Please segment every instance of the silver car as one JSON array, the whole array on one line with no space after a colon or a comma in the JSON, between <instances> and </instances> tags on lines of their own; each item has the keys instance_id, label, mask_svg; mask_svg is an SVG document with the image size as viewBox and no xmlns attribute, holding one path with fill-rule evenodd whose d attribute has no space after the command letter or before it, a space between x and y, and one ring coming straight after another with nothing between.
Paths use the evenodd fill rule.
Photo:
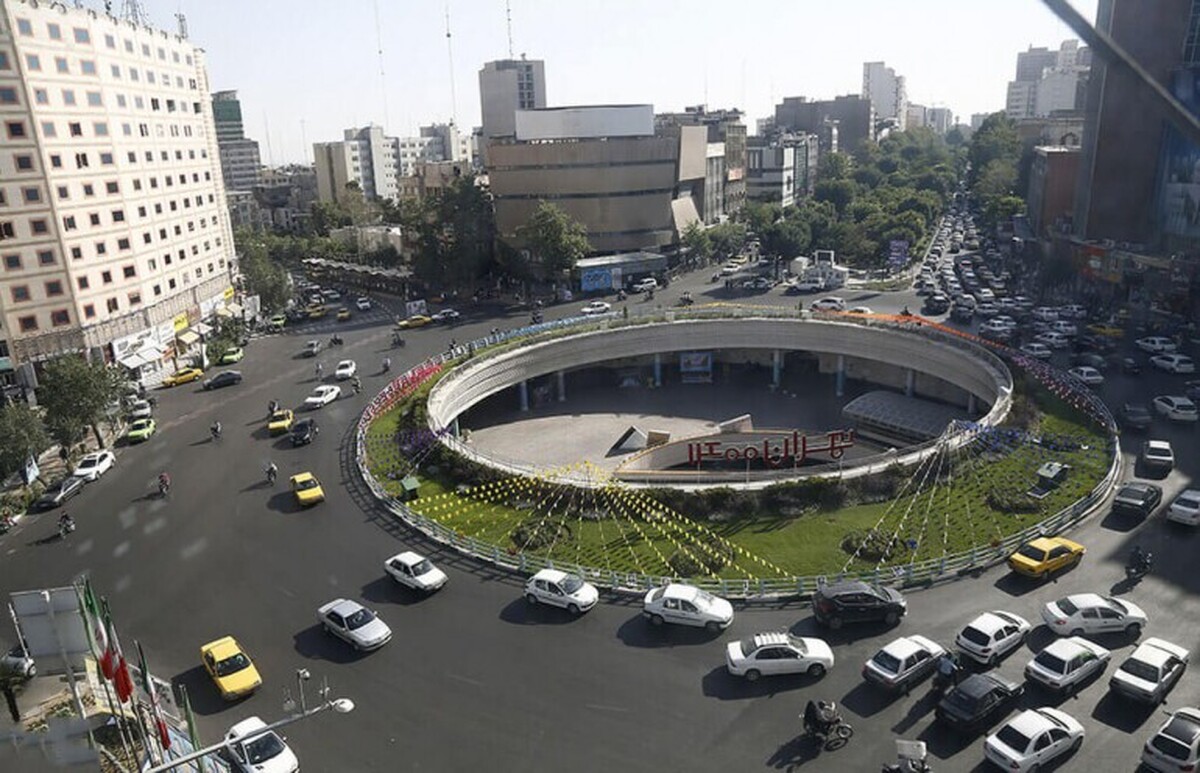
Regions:
<instances>
[{"instance_id":1,"label":"silver car","mask_svg":"<svg viewBox=\"0 0 1200 773\"><path fill-rule=\"evenodd\" d=\"M321 607L318 611L318 618L326 630L345 641L358 650L373 650L383 646L392 638L392 630L373 611L352 600L337 599Z\"/></svg>"}]
</instances>

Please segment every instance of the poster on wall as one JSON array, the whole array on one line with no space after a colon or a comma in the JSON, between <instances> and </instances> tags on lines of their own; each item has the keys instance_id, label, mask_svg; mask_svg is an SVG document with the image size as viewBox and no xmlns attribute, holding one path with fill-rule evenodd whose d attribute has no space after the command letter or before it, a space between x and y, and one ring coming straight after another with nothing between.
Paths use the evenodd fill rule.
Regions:
<instances>
[{"instance_id":1,"label":"poster on wall","mask_svg":"<svg viewBox=\"0 0 1200 773\"><path fill-rule=\"evenodd\" d=\"M682 383L713 383L713 357L712 352L682 352L680 356L680 371Z\"/></svg>"},{"instance_id":2,"label":"poster on wall","mask_svg":"<svg viewBox=\"0 0 1200 773\"><path fill-rule=\"evenodd\" d=\"M423 315L427 314L427 305L425 299L419 299L417 300L407 301L405 305L407 316Z\"/></svg>"},{"instance_id":3,"label":"poster on wall","mask_svg":"<svg viewBox=\"0 0 1200 773\"><path fill-rule=\"evenodd\" d=\"M580 277L581 292L589 292L607 290L612 289L613 285L612 269L604 268L595 268L582 271Z\"/></svg>"}]
</instances>

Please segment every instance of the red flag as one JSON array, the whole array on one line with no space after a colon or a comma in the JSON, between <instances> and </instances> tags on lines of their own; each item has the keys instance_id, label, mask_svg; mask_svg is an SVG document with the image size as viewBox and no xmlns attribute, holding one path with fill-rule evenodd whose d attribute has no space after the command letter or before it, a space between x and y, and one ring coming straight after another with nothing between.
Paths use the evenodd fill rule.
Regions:
<instances>
[{"instance_id":1,"label":"red flag","mask_svg":"<svg viewBox=\"0 0 1200 773\"><path fill-rule=\"evenodd\" d=\"M115 643L116 662L113 682L120 702L125 703L129 701L135 688L128 669L128 665L116 635L115 629L113 629L113 639Z\"/></svg>"},{"instance_id":2,"label":"red flag","mask_svg":"<svg viewBox=\"0 0 1200 773\"><path fill-rule=\"evenodd\" d=\"M170 736L165 719L158 704L157 697L150 676L143 649L139 641L134 640L139 656L139 669L141 673L143 689L148 696L151 704L153 715L161 746L165 750L170 748L171 742Z\"/></svg>"},{"instance_id":3,"label":"red flag","mask_svg":"<svg viewBox=\"0 0 1200 773\"><path fill-rule=\"evenodd\" d=\"M103 599L106 646L100 659L101 671L106 679L114 681L117 662L117 653L115 647L115 636L110 614L108 608L107 601Z\"/></svg>"}]
</instances>

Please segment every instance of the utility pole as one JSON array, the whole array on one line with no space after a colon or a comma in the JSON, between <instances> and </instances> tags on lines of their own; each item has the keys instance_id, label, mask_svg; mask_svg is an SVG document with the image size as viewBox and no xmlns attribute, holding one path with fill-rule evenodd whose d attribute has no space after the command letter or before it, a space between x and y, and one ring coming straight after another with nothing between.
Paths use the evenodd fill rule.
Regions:
<instances>
[{"instance_id":1,"label":"utility pole","mask_svg":"<svg viewBox=\"0 0 1200 773\"><path fill-rule=\"evenodd\" d=\"M451 30L450 21L450 11L449 2L447 2L445 8L445 17L448 58L450 82L451 100L451 119L457 126L457 105L455 88L454 67Z\"/></svg>"}]
</instances>

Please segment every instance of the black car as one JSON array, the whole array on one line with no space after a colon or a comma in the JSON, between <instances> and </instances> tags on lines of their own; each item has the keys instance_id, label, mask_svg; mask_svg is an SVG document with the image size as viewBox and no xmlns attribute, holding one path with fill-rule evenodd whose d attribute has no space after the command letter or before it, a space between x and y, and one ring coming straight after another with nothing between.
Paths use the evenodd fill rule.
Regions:
<instances>
[{"instance_id":1,"label":"black car","mask_svg":"<svg viewBox=\"0 0 1200 773\"><path fill-rule=\"evenodd\" d=\"M949 310L951 302L947 296L941 293L936 293L926 298L924 306L927 313L932 314L942 314Z\"/></svg>"},{"instance_id":2,"label":"black car","mask_svg":"<svg viewBox=\"0 0 1200 773\"><path fill-rule=\"evenodd\" d=\"M319 433L319 428L314 418L304 418L293 423L290 432L291 442L294 447L309 444L316 438Z\"/></svg>"},{"instance_id":3,"label":"black car","mask_svg":"<svg viewBox=\"0 0 1200 773\"><path fill-rule=\"evenodd\" d=\"M1162 501L1163 491L1161 487L1153 484L1136 481L1123 484L1118 490L1113 500L1112 511L1118 514L1126 514L1145 518L1152 514Z\"/></svg>"},{"instance_id":4,"label":"black car","mask_svg":"<svg viewBox=\"0 0 1200 773\"><path fill-rule=\"evenodd\" d=\"M955 321L964 322L970 322L974 316L974 311L972 307L968 305L961 305L957 304L953 306L950 314L950 318Z\"/></svg>"},{"instance_id":5,"label":"black car","mask_svg":"<svg viewBox=\"0 0 1200 773\"><path fill-rule=\"evenodd\" d=\"M875 622L882 621L893 626L907 611L906 601L900 592L893 588L856 581L849 581L832 584L820 584L812 599L813 612L818 622L837 630L846 622Z\"/></svg>"},{"instance_id":6,"label":"black car","mask_svg":"<svg viewBox=\"0 0 1200 773\"><path fill-rule=\"evenodd\" d=\"M936 719L959 731L975 731L988 727L1008 714L1024 691L1024 685L1007 680L993 672L978 674L971 674L944 696L935 709Z\"/></svg>"},{"instance_id":7,"label":"black car","mask_svg":"<svg viewBox=\"0 0 1200 773\"><path fill-rule=\"evenodd\" d=\"M40 511L54 509L82 491L85 481L82 477L69 476L49 486L38 500L34 503L33 508Z\"/></svg>"},{"instance_id":8,"label":"black car","mask_svg":"<svg viewBox=\"0 0 1200 773\"><path fill-rule=\"evenodd\" d=\"M1149 429L1153 421L1151 413L1145 404L1137 403L1124 403L1118 415L1120 425L1127 430L1136 431L1143 431Z\"/></svg>"},{"instance_id":9,"label":"black car","mask_svg":"<svg viewBox=\"0 0 1200 773\"><path fill-rule=\"evenodd\" d=\"M203 389L208 390L238 384L242 382L243 378L242 374L238 371L225 371L203 382Z\"/></svg>"}]
</instances>

